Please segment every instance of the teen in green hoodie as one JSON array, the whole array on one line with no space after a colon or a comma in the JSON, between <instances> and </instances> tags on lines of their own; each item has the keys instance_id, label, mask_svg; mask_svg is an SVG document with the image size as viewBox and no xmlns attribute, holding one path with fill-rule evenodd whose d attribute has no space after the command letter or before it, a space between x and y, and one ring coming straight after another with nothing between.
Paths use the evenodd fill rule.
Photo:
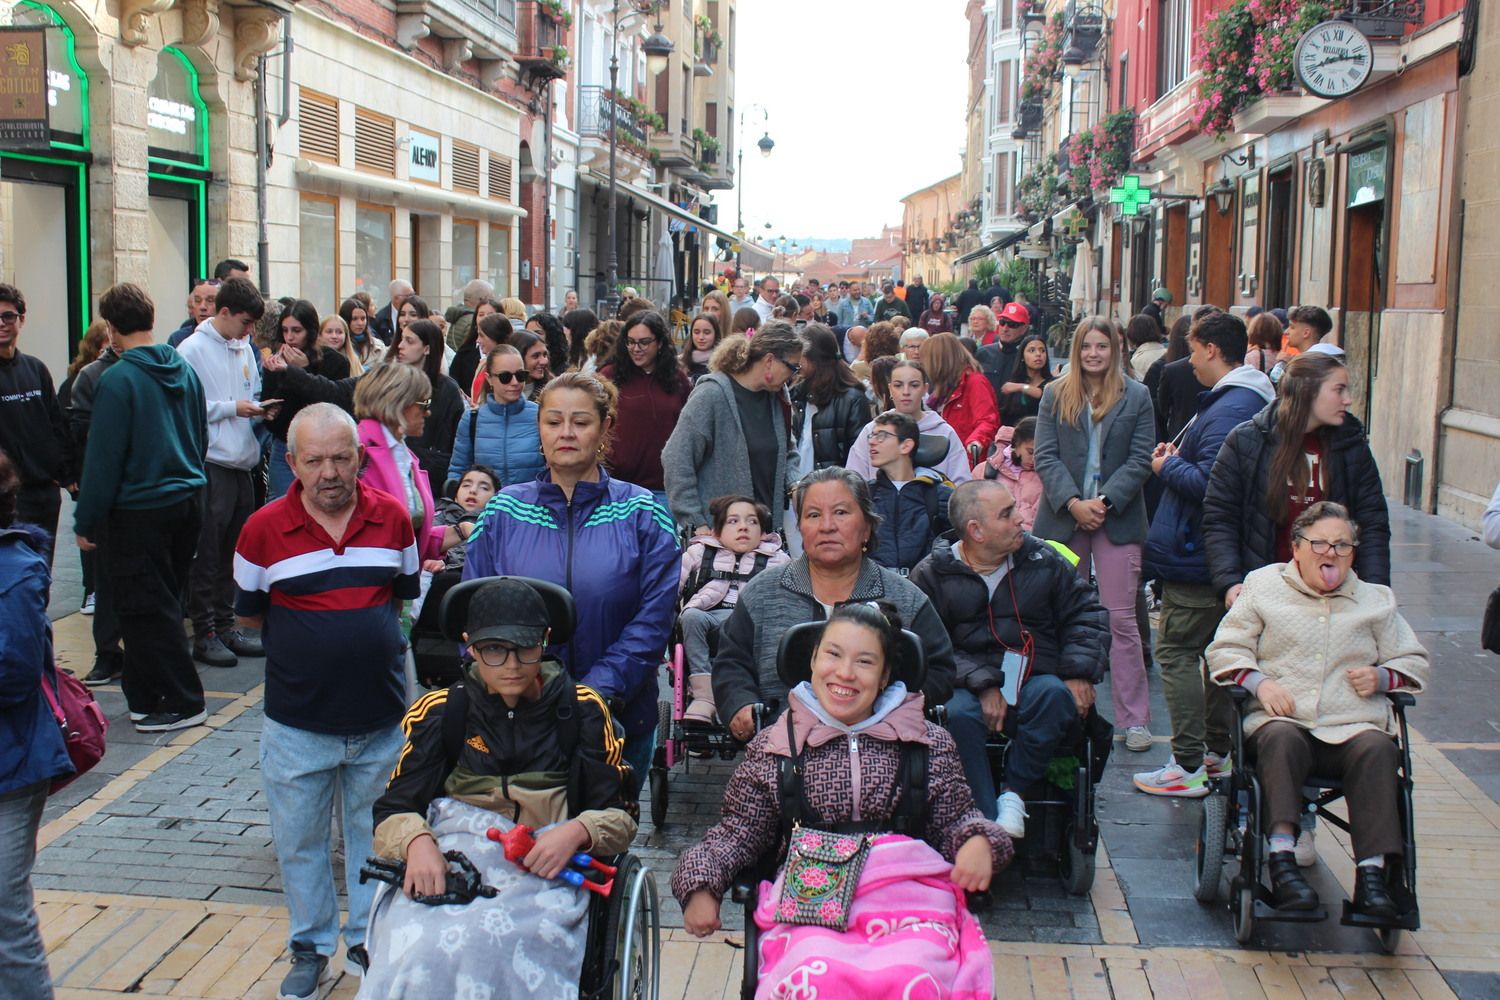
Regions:
<instances>
[{"instance_id":1,"label":"teen in green hoodie","mask_svg":"<svg viewBox=\"0 0 1500 1000\"><path fill-rule=\"evenodd\" d=\"M143 732L164 732L203 723L205 718L203 689L187 649L181 621L181 601L199 532L207 434L205 396L197 375L171 346L153 344L154 306L144 290L129 283L113 286L100 298L99 313L108 323L120 360L100 378L84 460L75 524L80 550L99 549L99 567L113 595L125 652L122 685L136 728Z\"/></svg>"}]
</instances>

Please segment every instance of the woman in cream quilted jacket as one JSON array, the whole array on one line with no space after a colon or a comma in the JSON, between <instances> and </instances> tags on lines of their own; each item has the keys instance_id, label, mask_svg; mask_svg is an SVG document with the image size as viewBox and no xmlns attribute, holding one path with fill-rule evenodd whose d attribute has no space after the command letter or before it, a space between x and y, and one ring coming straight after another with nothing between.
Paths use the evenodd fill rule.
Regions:
<instances>
[{"instance_id":1,"label":"woman in cream quilted jacket","mask_svg":"<svg viewBox=\"0 0 1500 1000\"><path fill-rule=\"evenodd\" d=\"M1430 673L1428 655L1398 611L1392 589L1360 580L1351 569L1359 534L1346 509L1332 502L1315 502L1293 521L1293 561L1253 570L1206 652L1211 679L1221 684L1240 684L1254 694L1245 723L1248 752L1254 755L1264 796L1263 820L1271 841L1269 864L1274 902L1280 908L1311 911L1319 901L1294 860L1293 847L1301 806L1301 789L1309 774L1343 778L1358 866L1353 908L1367 915L1392 920L1398 913L1386 886L1384 865L1399 864L1404 847L1398 809L1396 728L1386 691L1423 691Z\"/></svg>"}]
</instances>

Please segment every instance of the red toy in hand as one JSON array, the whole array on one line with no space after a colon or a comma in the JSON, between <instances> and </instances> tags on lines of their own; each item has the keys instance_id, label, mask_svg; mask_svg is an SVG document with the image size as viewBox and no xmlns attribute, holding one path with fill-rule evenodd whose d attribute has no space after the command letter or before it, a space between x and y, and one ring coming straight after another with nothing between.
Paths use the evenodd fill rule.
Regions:
<instances>
[{"instance_id":1,"label":"red toy in hand","mask_svg":"<svg viewBox=\"0 0 1500 1000\"><path fill-rule=\"evenodd\" d=\"M582 870L564 869L554 879L607 897L611 891L617 868L598 861L586 853L575 853L570 860L570 865ZM504 833L497 828L488 828L486 838L502 845L506 859L525 870L524 859L536 844L533 828L519 824ZM605 881L597 882L586 877L584 872L590 870L597 871L606 877Z\"/></svg>"}]
</instances>

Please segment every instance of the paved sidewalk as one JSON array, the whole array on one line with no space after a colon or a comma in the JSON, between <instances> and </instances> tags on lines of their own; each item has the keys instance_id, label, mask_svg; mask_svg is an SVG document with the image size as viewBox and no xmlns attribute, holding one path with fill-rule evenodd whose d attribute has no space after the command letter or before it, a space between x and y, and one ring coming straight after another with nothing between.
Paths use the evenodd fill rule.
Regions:
<instances>
[{"instance_id":1,"label":"paved sidewalk","mask_svg":"<svg viewBox=\"0 0 1500 1000\"><path fill-rule=\"evenodd\" d=\"M997 906L983 917L1006 994L1043 997L1301 997L1500 998L1500 930L1483 917L1500 897L1500 740L1492 706L1500 659L1478 652L1475 637L1484 596L1500 577L1500 556L1449 523L1394 507L1396 587L1406 613L1435 657L1435 686L1413 713L1422 930L1407 937L1396 957L1379 955L1372 935L1336 925L1263 925L1250 951L1234 947L1226 906L1199 907L1188 892L1198 804L1148 798L1130 789L1129 774L1165 759L1165 711L1155 698L1157 745L1143 755L1116 749L1099 796L1103 840L1095 886L1089 897L1067 897L1046 864L1020 862L998 879ZM100 767L48 803L35 878L48 949L60 998L142 993L192 997L269 997L284 971L285 916L257 767L263 665L249 661L234 670L203 670L213 715L208 726L152 739L133 733L116 686L98 692L112 722L109 754ZM739 913L725 906L726 932L702 943L683 934L675 904L666 897L663 998L735 996L741 958ZM733 763L696 763L671 774L671 824L658 831L644 818L637 849L664 887L676 857L718 818L718 799ZM1324 825L1317 836L1322 860L1312 876L1326 902L1336 904L1351 885L1352 864L1345 841ZM57 621L58 650L69 668L86 673L92 659L87 619L74 613ZM357 984L340 980L331 995L353 997Z\"/></svg>"}]
</instances>

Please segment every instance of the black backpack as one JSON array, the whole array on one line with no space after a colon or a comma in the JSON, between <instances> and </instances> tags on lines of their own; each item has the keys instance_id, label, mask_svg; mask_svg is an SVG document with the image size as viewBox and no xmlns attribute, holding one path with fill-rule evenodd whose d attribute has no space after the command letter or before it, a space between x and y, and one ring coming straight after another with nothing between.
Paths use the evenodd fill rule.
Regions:
<instances>
[{"instance_id":1,"label":"black backpack","mask_svg":"<svg viewBox=\"0 0 1500 1000\"><path fill-rule=\"evenodd\" d=\"M705 558L701 561L697 571L684 587L679 601L684 605L705 586L712 580L730 580L742 586L765 569L768 564L769 556L757 551L752 569L747 574L734 571L721 571L714 568L714 559ZM739 557L734 560L738 566ZM710 552L704 551L707 557Z\"/></svg>"},{"instance_id":2,"label":"black backpack","mask_svg":"<svg viewBox=\"0 0 1500 1000\"><path fill-rule=\"evenodd\" d=\"M919 840L926 830L929 775L928 745L918 742L901 742L902 758L889 800L893 804L888 819L827 823L806 798L803 776L805 747L797 751L790 710L786 714L789 744L795 751L794 756L781 758L779 765L779 784L781 803L782 837L789 840L793 828L798 825L840 834L862 834L893 832Z\"/></svg>"}]
</instances>

